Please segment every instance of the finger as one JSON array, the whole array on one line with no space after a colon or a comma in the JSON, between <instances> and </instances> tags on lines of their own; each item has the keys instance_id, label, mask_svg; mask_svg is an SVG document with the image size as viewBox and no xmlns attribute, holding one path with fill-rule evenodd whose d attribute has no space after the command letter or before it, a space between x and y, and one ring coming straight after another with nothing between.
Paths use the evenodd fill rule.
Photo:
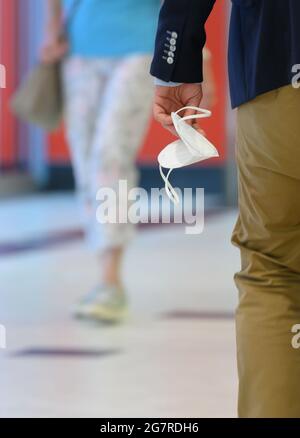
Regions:
<instances>
[{"instance_id":1,"label":"finger","mask_svg":"<svg viewBox=\"0 0 300 438\"><path fill-rule=\"evenodd\" d=\"M178 137L178 135L173 125L162 125L164 129L168 130L171 134L177 137Z\"/></svg>"},{"instance_id":2,"label":"finger","mask_svg":"<svg viewBox=\"0 0 300 438\"><path fill-rule=\"evenodd\" d=\"M202 128L196 120L193 120L193 122L191 126L198 132L204 136L206 137L206 133L204 129L202 129Z\"/></svg>"},{"instance_id":3,"label":"finger","mask_svg":"<svg viewBox=\"0 0 300 438\"><path fill-rule=\"evenodd\" d=\"M153 110L155 120L161 124L166 126L171 125L173 124L172 119L170 114L166 114L168 113L162 108L157 106L154 106L154 112Z\"/></svg>"},{"instance_id":4,"label":"finger","mask_svg":"<svg viewBox=\"0 0 300 438\"><path fill-rule=\"evenodd\" d=\"M207 93L208 94L204 94L204 96L201 102L202 107L207 109L210 110L215 106L217 102L217 98L215 94Z\"/></svg>"}]
</instances>

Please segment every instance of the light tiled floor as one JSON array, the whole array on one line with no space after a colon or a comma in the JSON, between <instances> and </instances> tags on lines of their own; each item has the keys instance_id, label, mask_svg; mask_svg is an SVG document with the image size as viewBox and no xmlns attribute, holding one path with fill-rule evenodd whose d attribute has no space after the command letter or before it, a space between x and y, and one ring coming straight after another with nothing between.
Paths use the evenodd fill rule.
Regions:
<instances>
[{"instance_id":1,"label":"light tiled floor","mask_svg":"<svg viewBox=\"0 0 300 438\"><path fill-rule=\"evenodd\" d=\"M234 320L225 316L233 313L236 302L236 291L231 278L239 266L238 251L230 246L230 235L236 216L236 211L211 217L206 221L204 233L198 236L185 236L182 226L149 227L142 230L127 251L123 272L131 303L131 316L122 327L106 327L74 321L69 317L69 309L74 301L93 286L97 279L97 265L93 257L85 251L83 243L79 241L52 248L0 257L0 323L7 327L7 350L0 350L0 416L96 417L232 417L236 415L236 380ZM1 202L0 207L0 242L16 241L41 235L48 231L79 227L74 199L69 195L44 196ZM17 356L20 351L31 348L68 349L103 351L108 355L91 357L45 356ZM191 318L176 318L176 311L192 311ZM215 318L204 318L205 314L220 314Z\"/></svg>"}]
</instances>

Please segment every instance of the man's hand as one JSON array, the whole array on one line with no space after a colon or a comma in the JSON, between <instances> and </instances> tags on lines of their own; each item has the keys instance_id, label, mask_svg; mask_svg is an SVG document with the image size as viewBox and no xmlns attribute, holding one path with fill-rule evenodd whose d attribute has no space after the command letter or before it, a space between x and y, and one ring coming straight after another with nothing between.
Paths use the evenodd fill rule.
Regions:
<instances>
[{"instance_id":1,"label":"man's hand","mask_svg":"<svg viewBox=\"0 0 300 438\"><path fill-rule=\"evenodd\" d=\"M181 85L172 87L162 86L156 86L154 105L154 118L166 129L175 135L177 134L173 126L171 115L172 112L175 112L181 108L187 106L194 106L199 107L202 99L202 84L183 84ZM187 110L179 116L188 116L196 113L194 110ZM194 125L195 121L191 120L190 124Z\"/></svg>"}]
</instances>

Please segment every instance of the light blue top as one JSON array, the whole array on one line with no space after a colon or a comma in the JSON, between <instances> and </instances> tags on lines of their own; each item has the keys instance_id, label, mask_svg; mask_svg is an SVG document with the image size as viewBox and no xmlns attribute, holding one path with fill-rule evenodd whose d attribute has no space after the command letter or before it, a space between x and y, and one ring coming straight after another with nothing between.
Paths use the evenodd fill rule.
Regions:
<instances>
[{"instance_id":1,"label":"light blue top","mask_svg":"<svg viewBox=\"0 0 300 438\"><path fill-rule=\"evenodd\" d=\"M80 0L77 10L68 27L68 31L71 54L87 57L114 57L137 53L152 53L154 46L154 42L161 0ZM74 0L63 0L65 9L65 16L71 10Z\"/></svg>"}]
</instances>

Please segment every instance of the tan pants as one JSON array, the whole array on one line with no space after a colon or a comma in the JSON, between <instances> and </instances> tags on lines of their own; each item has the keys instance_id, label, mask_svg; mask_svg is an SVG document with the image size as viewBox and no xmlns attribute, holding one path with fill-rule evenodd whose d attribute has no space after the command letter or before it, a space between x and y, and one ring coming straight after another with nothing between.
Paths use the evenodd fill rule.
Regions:
<instances>
[{"instance_id":1,"label":"tan pants","mask_svg":"<svg viewBox=\"0 0 300 438\"><path fill-rule=\"evenodd\" d=\"M287 86L267 93L238 108L238 137L237 158L239 174L239 202L240 214L233 233L232 242L241 249L241 271L234 276L239 291L239 304L236 315L238 368L239 376L239 417L300 417L300 350L292 347L292 326L300 323L300 90Z\"/></svg>"}]
</instances>

